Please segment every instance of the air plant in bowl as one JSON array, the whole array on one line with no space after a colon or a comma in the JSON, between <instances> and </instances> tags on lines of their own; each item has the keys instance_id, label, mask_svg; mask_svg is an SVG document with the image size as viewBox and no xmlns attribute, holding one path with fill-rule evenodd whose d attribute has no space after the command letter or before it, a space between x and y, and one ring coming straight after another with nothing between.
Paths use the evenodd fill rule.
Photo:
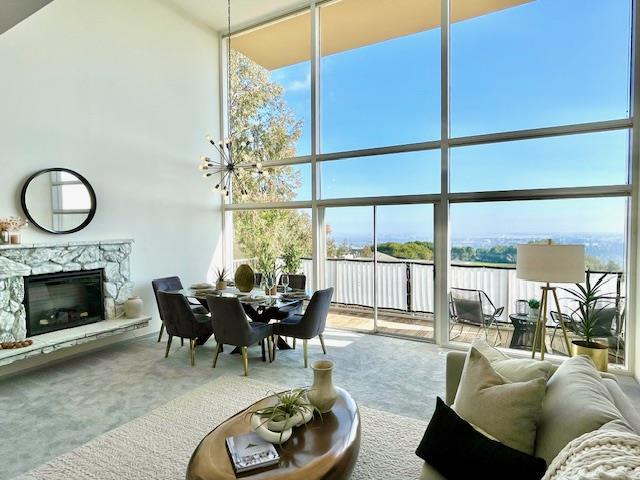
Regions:
<instances>
[{"instance_id":1,"label":"air plant in bowl","mask_svg":"<svg viewBox=\"0 0 640 480\"><path fill-rule=\"evenodd\" d=\"M292 429L305 424L311 420L316 412L321 415L317 408L310 404L307 398L307 389L298 388L275 394L275 404L250 413L251 417L251 425L253 430L264 439L272 443L282 444L288 440L292 434Z\"/></svg>"}]
</instances>

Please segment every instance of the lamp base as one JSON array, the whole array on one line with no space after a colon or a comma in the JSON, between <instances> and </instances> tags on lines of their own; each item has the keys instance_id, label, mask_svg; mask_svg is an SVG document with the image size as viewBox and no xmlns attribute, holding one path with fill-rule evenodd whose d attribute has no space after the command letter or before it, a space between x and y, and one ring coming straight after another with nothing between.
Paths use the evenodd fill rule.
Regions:
<instances>
[{"instance_id":1,"label":"lamp base","mask_svg":"<svg viewBox=\"0 0 640 480\"><path fill-rule=\"evenodd\" d=\"M536 351L539 351L541 360L544 360L545 349L547 315L549 295L550 291L552 293L559 318L560 327L561 327L568 355L571 356L573 355L571 346L569 342L568 337L555 287L551 287L548 282L545 286L541 287L542 293L539 312L532 349L532 358L535 358Z\"/></svg>"}]
</instances>

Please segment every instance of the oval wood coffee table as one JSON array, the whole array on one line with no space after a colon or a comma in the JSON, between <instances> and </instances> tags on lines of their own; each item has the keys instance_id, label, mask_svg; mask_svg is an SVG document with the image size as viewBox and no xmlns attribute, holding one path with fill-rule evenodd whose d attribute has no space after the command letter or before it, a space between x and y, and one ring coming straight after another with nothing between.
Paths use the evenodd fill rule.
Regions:
<instances>
[{"instance_id":1,"label":"oval wood coffee table","mask_svg":"<svg viewBox=\"0 0 640 480\"><path fill-rule=\"evenodd\" d=\"M291 438L281 446L276 447L281 457L279 466L253 473L235 474L225 444L225 438L251 432L248 411L253 411L274 404L274 396L259 401L220 424L203 439L194 452L189 463L186 476L186 480L228 480L239 478L254 480L345 480L350 477L357 458L360 446L360 420L358 408L352 397L343 389L336 387L338 398L331 412L316 417L305 426L295 428Z\"/></svg>"}]
</instances>

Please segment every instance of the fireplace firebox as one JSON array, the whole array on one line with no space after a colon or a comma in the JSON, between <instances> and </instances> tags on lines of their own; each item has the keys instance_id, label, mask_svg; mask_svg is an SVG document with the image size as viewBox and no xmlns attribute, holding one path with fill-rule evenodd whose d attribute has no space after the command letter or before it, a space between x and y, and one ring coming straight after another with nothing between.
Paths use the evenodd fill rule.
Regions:
<instances>
[{"instance_id":1,"label":"fireplace firebox","mask_svg":"<svg viewBox=\"0 0 640 480\"><path fill-rule=\"evenodd\" d=\"M28 337L96 322L104 320L103 269L74 272L66 272L25 277L25 292L26 324Z\"/></svg>"}]
</instances>

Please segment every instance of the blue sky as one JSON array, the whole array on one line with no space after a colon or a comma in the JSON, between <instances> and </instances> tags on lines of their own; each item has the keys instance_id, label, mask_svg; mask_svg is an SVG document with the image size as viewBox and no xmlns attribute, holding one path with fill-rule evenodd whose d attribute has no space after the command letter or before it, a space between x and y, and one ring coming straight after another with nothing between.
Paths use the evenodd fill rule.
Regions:
<instances>
[{"instance_id":1,"label":"blue sky","mask_svg":"<svg viewBox=\"0 0 640 480\"><path fill-rule=\"evenodd\" d=\"M451 135L462 136L628 117L630 14L630 0L535 0L527 4L451 25ZM440 139L440 30L436 29L325 57L321 64L321 151L330 152ZM460 148L451 150L451 191L462 191L619 184L627 181L628 131L618 131ZM453 206L451 214L452 235L484 235L514 233L624 232L625 204L623 198L534 202L518 202ZM322 196L326 198L439 192L439 151L430 151L330 162L322 166ZM304 63L273 71L272 78L285 86L285 99L305 127L298 145L298 155L310 154L310 98L309 63ZM389 207L388 228L411 236L432 235L432 230L418 226L431 221L432 207ZM347 233L369 228L363 210L336 210L331 216L334 231ZM306 165L300 169L308 186L310 169ZM300 191L300 199L310 198L310 186Z\"/></svg>"}]
</instances>

